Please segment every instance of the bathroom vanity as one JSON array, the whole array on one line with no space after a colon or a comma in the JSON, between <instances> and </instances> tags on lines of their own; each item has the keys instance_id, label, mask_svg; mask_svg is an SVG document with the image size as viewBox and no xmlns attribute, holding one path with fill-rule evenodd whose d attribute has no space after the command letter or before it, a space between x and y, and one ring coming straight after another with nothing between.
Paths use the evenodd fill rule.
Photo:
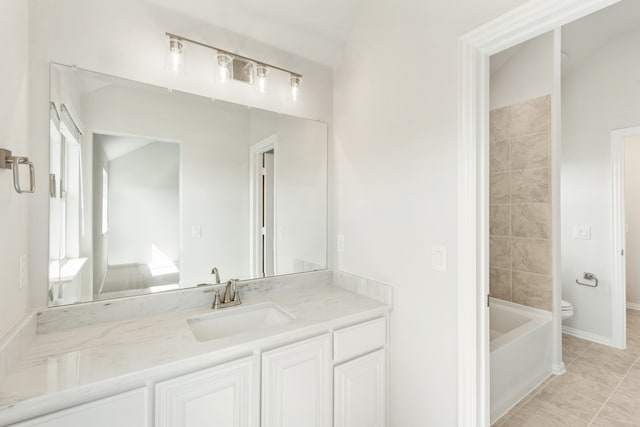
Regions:
<instances>
[{"instance_id":1,"label":"bathroom vanity","mask_svg":"<svg viewBox=\"0 0 640 427\"><path fill-rule=\"evenodd\" d=\"M205 427L316 427L387 426L388 313L393 303L389 286L337 272L327 271L327 124L180 92L63 65L51 64L49 202L49 277L42 289L50 306L32 313L5 338L0 338L0 426L82 427Z\"/></svg>"},{"instance_id":2,"label":"bathroom vanity","mask_svg":"<svg viewBox=\"0 0 640 427\"><path fill-rule=\"evenodd\" d=\"M196 289L158 295L48 309L36 314L37 332L0 385L0 425L64 427L87 426L243 426L387 426L387 397L388 305L382 301L390 297L390 289L359 278L351 288L365 292L376 299L345 289L345 278L336 278L333 272L318 272L275 279L266 284L258 282L240 285L243 302L240 306L213 311L210 307L212 294ZM82 318L79 325L71 322L76 315Z\"/></svg>"}]
</instances>

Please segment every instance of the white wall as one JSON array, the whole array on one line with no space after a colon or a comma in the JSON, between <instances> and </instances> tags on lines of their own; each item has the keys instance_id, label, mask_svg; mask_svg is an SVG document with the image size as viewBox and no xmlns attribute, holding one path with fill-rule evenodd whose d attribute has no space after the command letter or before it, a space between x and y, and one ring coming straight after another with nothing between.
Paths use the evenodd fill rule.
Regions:
<instances>
[{"instance_id":1,"label":"white wall","mask_svg":"<svg viewBox=\"0 0 640 427\"><path fill-rule=\"evenodd\" d=\"M153 260L152 245L172 261L180 261L180 145L176 143L153 142L110 161L108 167L108 217L109 229L108 262L110 266L126 264L150 264ZM101 221L93 225L101 228Z\"/></svg>"},{"instance_id":2,"label":"white wall","mask_svg":"<svg viewBox=\"0 0 640 427\"><path fill-rule=\"evenodd\" d=\"M635 136L626 138L625 139L625 212L627 225L626 242L626 293L627 303L634 305L636 309L640 307L640 136Z\"/></svg>"},{"instance_id":3,"label":"white wall","mask_svg":"<svg viewBox=\"0 0 640 427\"><path fill-rule=\"evenodd\" d=\"M273 90L268 96L258 96L246 86L240 84L224 89L213 85L211 52L189 47L186 64L187 73L171 84L177 89L303 117L308 117L330 122L332 118L332 77L330 69L261 43L141 1L117 0L106 2L98 0L29 0L31 80L30 91L30 113L32 134L30 151L37 167L46 169L48 162L48 124L45 120L48 96L48 62L53 61L158 85L167 85L169 81L163 64L167 45L164 33L168 31L214 44L296 70L304 74L301 96L295 105L288 100L286 76L272 77ZM39 192L30 211L29 240L31 244L31 271L33 279L32 306L46 306L47 246L40 243L47 240L48 227L46 217L48 206L46 192ZM47 188L46 174L37 174L39 188ZM20 26L20 31L27 27L22 21L11 18L10 22ZM27 52L27 47L16 45L20 52Z\"/></svg>"},{"instance_id":4,"label":"white wall","mask_svg":"<svg viewBox=\"0 0 640 427\"><path fill-rule=\"evenodd\" d=\"M457 162L457 42L461 35L524 2L520 0L463 0L431 2L415 0L373 0L366 3L347 45L343 62L334 74L335 128L331 162L335 172L332 183L337 194L330 207L337 220L335 231L345 236L345 251L337 254L334 234L329 244L338 269L390 284L395 288L395 309L391 316L390 395L391 427L456 426L457 392L456 236ZM446 245L449 250L448 273L431 271L431 247L434 243Z\"/></svg>"},{"instance_id":5,"label":"white wall","mask_svg":"<svg viewBox=\"0 0 640 427\"><path fill-rule=\"evenodd\" d=\"M29 137L28 112L29 90L29 27L27 2L20 0L0 0L0 39L9 41L3 50L0 74L0 81L2 85L2 96L0 96L0 147L12 150L14 155L29 156L31 151L28 145ZM29 246L27 237L28 229L28 217L31 196L17 194L13 189L11 170L0 170L0 224L4 224L0 244L0 337L29 309L29 286L19 289L19 259L21 255L27 255ZM46 274L40 289L44 297L47 287ZM46 224L48 220L48 211L44 211L41 221ZM42 260L45 271L47 267L47 257ZM39 174L46 176L46 168Z\"/></svg>"},{"instance_id":6,"label":"white wall","mask_svg":"<svg viewBox=\"0 0 640 427\"><path fill-rule=\"evenodd\" d=\"M611 149L610 134L612 130L640 125L640 86L637 79L640 74L640 58L637 47L640 43L640 32L633 32L619 38L597 50L582 63L572 67L573 71L562 77L562 121L563 125L562 158L562 268L563 298L574 305L574 316L563 324L567 326L606 338L612 337L611 289L612 270L611 225ZM598 288L592 288L576 285L575 280L581 277L583 272L592 272L601 280ZM574 240L572 235L574 226L590 226L592 236L590 240Z\"/></svg>"},{"instance_id":7,"label":"white wall","mask_svg":"<svg viewBox=\"0 0 640 427\"><path fill-rule=\"evenodd\" d=\"M553 89L553 33L549 32L494 55L491 58L490 95L490 109L492 110L551 94Z\"/></svg>"}]
</instances>

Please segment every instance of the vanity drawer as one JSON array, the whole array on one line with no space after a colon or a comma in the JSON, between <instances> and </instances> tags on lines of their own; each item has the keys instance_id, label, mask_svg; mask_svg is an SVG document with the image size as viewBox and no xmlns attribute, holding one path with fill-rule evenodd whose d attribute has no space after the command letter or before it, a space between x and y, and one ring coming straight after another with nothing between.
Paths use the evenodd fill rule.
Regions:
<instances>
[{"instance_id":1,"label":"vanity drawer","mask_svg":"<svg viewBox=\"0 0 640 427\"><path fill-rule=\"evenodd\" d=\"M334 363L339 363L343 361L366 353L376 349L384 347L386 343L386 321L384 317L334 331Z\"/></svg>"}]
</instances>

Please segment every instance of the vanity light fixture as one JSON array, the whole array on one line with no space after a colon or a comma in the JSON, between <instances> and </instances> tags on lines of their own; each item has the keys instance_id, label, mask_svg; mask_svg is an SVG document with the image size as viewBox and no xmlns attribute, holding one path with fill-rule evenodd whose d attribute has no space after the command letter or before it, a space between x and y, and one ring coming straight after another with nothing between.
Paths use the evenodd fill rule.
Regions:
<instances>
[{"instance_id":1,"label":"vanity light fixture","mask_svg":"<svg viewBox=\"0 0 640 427\"><path fill-rule=\"evenodd\" d=\"M256 76L258 89L260 93L265 93L267 89L268 84L269 70L267 66L263 64L259 63L256 66Z\"/></svg>"},{"instance_id":2,"label":"vanity light fixture","mask_svg":"<svg viewBox=\"0 0 640 427\"><path fill-rule=\"evenodd\" d=\"M290 84L291 88L291 96L294 102L295 101L296 101L298 97L299 92L299 88L301 81L301 75L296 75L298 74L291 73L289 79Z\"/></svg>"},{"instance_id":3,"label":"vanity light fixture","mask_svg":"<svg viewBox=\"0 0 640 427\"><path fill-rule=\"evenodd\" d=\"M216 57L218 70L217 71L219 81L224 83L231 79L241 81L250 84L257 82L257 88L259 92L263 93L267 91L272 70L276 70L289 74L289 82L291 89L291 97L295 101L299 95L300 85L303 75L290 70L240 55L197 41L167 32L166 34L169 38L169 49L172 67L175 73L183 61L182 57L185 43L190 43L216 51ZM236 73L234 69L237 66L243 69ZM252 69L255 69L255 74L256 78L254 80Z\"/></svg>"},{"instance_id":4,"label":"vanity light fixture","mask_svg":"<svg viewBox=\"0 0 640 427\"><path fill-rule=\"evenodd\" d=\"M171 68L174 73L178 73L178 72L183 61L183 54L182 56L184 44L180 38L173 36L169 36L169 61L171 65Z\"/></svg>"},{"instance_id":5,"label":"vanity light fixture","mask_svg":"<svg viewBox=\"0 0 640 427\"><path fill-rule=\"evenodd\" d=\"M230 54L224 53L219 51L217 54L218 74L219 81L222 83L226 83L232 76L232 67L233 59Z\"/></svg>"}]
</instances>

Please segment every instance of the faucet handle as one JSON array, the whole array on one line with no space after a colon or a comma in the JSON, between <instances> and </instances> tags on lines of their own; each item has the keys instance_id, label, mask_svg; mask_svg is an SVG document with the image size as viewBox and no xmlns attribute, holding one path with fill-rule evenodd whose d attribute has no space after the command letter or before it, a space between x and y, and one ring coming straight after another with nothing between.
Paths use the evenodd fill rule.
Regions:
<instances>
[{"instance_id":1,"label":"faucet handle","mask_svg":"<svg viewBox=\"0 0 640 427\"><path fill-rule=\"evenodd\" d=\"M239 280L240 279L233 279L230 281L232 285L233 299L233 301L236 302L240 303L240 297L239 292L237 289L237 284Z\"/></svg>"},{"instance_id":2,"label":"faucet handle","mask_svg":"<svg viewBox=\"0 0 640 427\"><path fill-rule=\"evenodd\" d=\"M220 304L220 293L218 289L215 289L214 292L215 292L214 297L211 308L215 310L216 308L217 310Z\"/></svg>"}]
</instances>

